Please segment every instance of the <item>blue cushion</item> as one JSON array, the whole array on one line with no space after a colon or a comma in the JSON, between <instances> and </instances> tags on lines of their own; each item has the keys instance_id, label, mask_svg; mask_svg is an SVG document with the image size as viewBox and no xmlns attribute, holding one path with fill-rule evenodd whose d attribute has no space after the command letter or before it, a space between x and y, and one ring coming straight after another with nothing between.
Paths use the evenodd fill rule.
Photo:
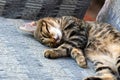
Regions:
<instances>
[{"instance_id":1,"label":"blue cushion","mask_svg":"<svg viewBox=\"0 0 120 80\"><path fill-rule=\"evenodd\" d=\"M120 30L120 0L106 0L106 1L103 7L99 13L97 17L97 21L101 22L105 22L109 23L115 27L119 30Z\"/></svg>"}]
</instances>

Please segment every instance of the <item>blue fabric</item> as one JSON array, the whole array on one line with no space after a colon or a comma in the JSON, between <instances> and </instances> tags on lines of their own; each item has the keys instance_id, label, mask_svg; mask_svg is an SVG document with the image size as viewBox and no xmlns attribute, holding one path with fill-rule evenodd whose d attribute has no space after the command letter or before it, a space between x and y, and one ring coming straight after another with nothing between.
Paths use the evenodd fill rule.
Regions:
<instances>
[{"instance_id":1,"label":"blue fabric","mask_svg":"<svg viewBox=\"0 0 120 80\"><path fill-rule=\"evenodd\" d=\"M106 0L106 4L104 5L107 5L107 1L110 1L110 3L108 7L107 9L107 7L103 7L103 9L102 9L100 14L98 16L98 21L103 22L104 22L108 23L112 25L120 31L120 0Z\"/></svg>"},{"instance_id":2,"label":"blue fabric","mask_svg":"<svg viewBox=\"0 0 120 80\"><path fill-rule=\"evenodd\" d=\"M107 18L106 17L105 22L109 23L113 25L115 27L120 31L120 0L116 0L112 3L114 4L111 4L111 6L109 10Z\"/></svg>"}]
</instances>

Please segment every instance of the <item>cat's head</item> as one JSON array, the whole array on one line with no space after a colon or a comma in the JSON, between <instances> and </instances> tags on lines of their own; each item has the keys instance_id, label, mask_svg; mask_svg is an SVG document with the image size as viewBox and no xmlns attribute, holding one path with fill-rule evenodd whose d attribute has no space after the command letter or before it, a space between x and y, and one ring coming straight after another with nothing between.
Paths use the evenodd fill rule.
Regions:
<instances>
[{"instance_id":1,"label":"cat's head","mask_svg":"<svg viewBox=\"0 0 120 80\"><path fill-rule=\"evenodd\" d=\"M44 18L37 21L36 24L37 27L35 31L34 32L34 37L43 44L50 47L57 47L60 42L62 38L62 34L61 30L60 26L61 28L59 20L55 19L57 18L46 17L48 18Z\"/></svg>"},{"instance_id":2,"label":"cat's head","mask_svg":"<svg viewBox=\"0 0 120 80\"><path fill-rule=\"evenodd\" d=\"M21 29L22 30L33 34L35 38L43 44L50 47L57 47L60 42L62 38L61 23L60 19L59 18L45 17L47 18L43 18L37 21L32 21L34 22L27 23L24 25L19 27L19 29Z\"/></svg>"}]
</instances>

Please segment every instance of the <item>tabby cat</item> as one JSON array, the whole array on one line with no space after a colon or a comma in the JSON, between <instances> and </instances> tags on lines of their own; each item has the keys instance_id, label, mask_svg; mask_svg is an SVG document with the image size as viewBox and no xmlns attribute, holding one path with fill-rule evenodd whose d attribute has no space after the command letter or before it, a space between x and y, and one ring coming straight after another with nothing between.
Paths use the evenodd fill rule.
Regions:
<instances>
[{"instance_id":1,"label":"tabby cat","mask_svg":"<svg viewBox=\"0 0 120 80\"><path fill-rule=\"evenodd\" d=\"M32 32L33 33L35 38L43 44L48 46L50 47L54 47L56 48L49 49L44 52L44 56L47 58L53 59L62 57L71 56L76 61L79 66L85 68L87 67L87 63L86 59L89 59L94 64L96 73L96 76L93 76L85 78L84 80L117 80L116 74L119 74L120 77L120 32L118 31L113 27L109 24L105 23L91 22L87 22L71 16L65 16L58 18L48 17L41 19L35 22L34 21L34 25L37 25L35 30L34 28Z\"/></svg>"}]
</instances>

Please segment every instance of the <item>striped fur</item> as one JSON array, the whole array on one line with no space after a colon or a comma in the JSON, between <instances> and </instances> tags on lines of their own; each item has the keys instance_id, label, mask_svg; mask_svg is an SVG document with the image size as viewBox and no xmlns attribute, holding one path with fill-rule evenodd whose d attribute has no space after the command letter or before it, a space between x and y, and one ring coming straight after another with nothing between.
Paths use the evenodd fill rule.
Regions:
<instances>
[{"instance_id":1,"label":"striped fur","mask_svg":"<svg viewBox=\"0 0 120 80\"><path fill-rule=\"evenodd\" d=\"M48 17L44 18L37 21L37 28L35 32L34 33L35 38L41 42L41 43L50 47L57 47L52 49L47 50L44 52L44 56L47 58L57 58L70 56L74 59L75 59L77 63L79 66L84 68L88 66L87 65L86 58L87 58L94 63L95 66L96 76L89 77L84 80L117 80L116 73L118 73L120 77L120 32L119 32L113 27L109 24L104 23L92 22L86 22L77 18L70 16L64 16L60 18L56 18Z\"/></svg>"}]
</instances>

